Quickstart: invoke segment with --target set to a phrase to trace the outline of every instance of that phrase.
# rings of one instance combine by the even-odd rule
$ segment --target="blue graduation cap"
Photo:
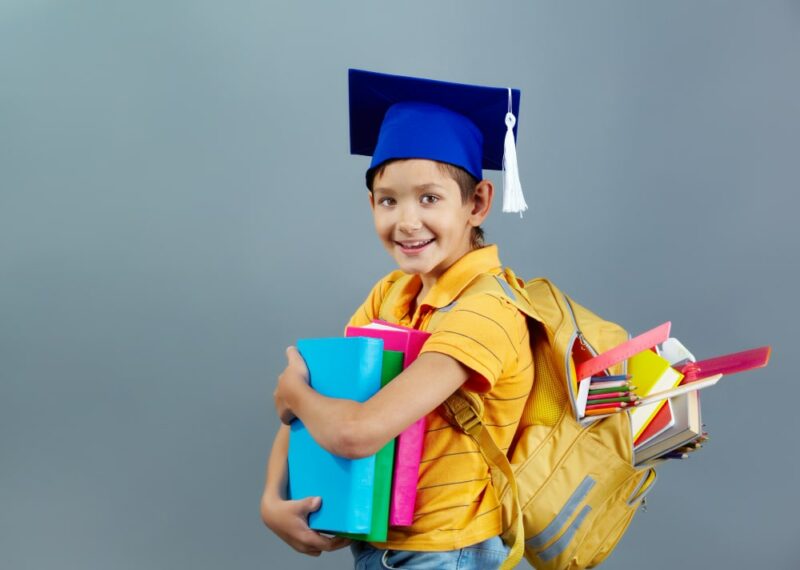
[[[462,168],[479,180],[483,179],[482,168],[504,171],[503,212],[521,212],[527,208],[520,186],[515,147],[516,119],[519,111],[520,91],[515,89],[469,85],[349,69],[350,142],[352,154],[372,156],[370,170],[391,159],[423,158],[451,164]]]

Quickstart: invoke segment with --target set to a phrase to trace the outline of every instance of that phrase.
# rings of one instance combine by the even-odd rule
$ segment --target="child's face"
[[[434,281],[456,261],[470,250],[472,228],[475,224],[474,203],[472,199],[462,203],[459,185],[431,160],[411,159],[391,162],[373,182],[373,191],[370,196],[376,231],[384,246],[402,271],[412,274],[420,274],[424,281]]]

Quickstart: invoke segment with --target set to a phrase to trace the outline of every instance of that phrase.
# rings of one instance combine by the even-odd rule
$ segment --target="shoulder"
[[[406,274],[399,270],[394,270],[377,281],[373,286],[361,306],[357,309],[348,322],[348,326],[362,326],[377,318],[382,304],[389,290],[399,279],[403,278]]]
[[[380,303],[386,296],[388,292],[396,282],[408,276],[405,273],[399,270],[393,270],[393,271],[384,276],[374,284],[368,296],[368,300],[374,303]]]
[[[456,299],[452,304],[440,310],[434,323],[432,322],[431,332],[450,330],[469,331],[471,335],[478,334],[495,343],[509,342],[513,344],[519,343],[526,327],[526,317],[510,299],[501,292],[495,291],[482,291]],[[501,329],[505,334],[497,334]]]

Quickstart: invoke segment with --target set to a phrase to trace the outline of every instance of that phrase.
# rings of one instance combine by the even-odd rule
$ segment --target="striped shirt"
[[[496,246],[488,246],[466,254],[450,267],[437,281],[420,304],[412,311],[413,303],[421,288],[420,276],[394,271],[379,281],[350,320],[349,325],[363,326],[382,314],[389,321],[432,333],[421,351],[446,354],[466,366],[472,372],[464,387],[482,394],[485,406],[483,421],[501,450],[509,448],[533,380],[532,356],[525,317],[502,294],[478,293],[458,300],[458,296],[475,277],[483,273],[498,274],[502,272]],[[500,534],[502,530],[500,507],[491,482],[488,466],[473,442],[459,430],[452,427],[437,410],[428,415],[414,521],[411,527],[390,528],[387,542],[376,546],[399,550],[441,551],[461,548]],[[437,311],[443,312],[433,330],[426,328]],[[384,307],[387,293],[393,287],[394,306]]]

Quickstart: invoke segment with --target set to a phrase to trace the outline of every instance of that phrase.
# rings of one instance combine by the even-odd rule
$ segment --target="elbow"
[[[335,439],[331,452],[335,455],[348,459],[358,459],[368,457],[375,454],[382,447],[385,442],[381,442],[367,423],[353,420],[349,420],[342,423]]]

